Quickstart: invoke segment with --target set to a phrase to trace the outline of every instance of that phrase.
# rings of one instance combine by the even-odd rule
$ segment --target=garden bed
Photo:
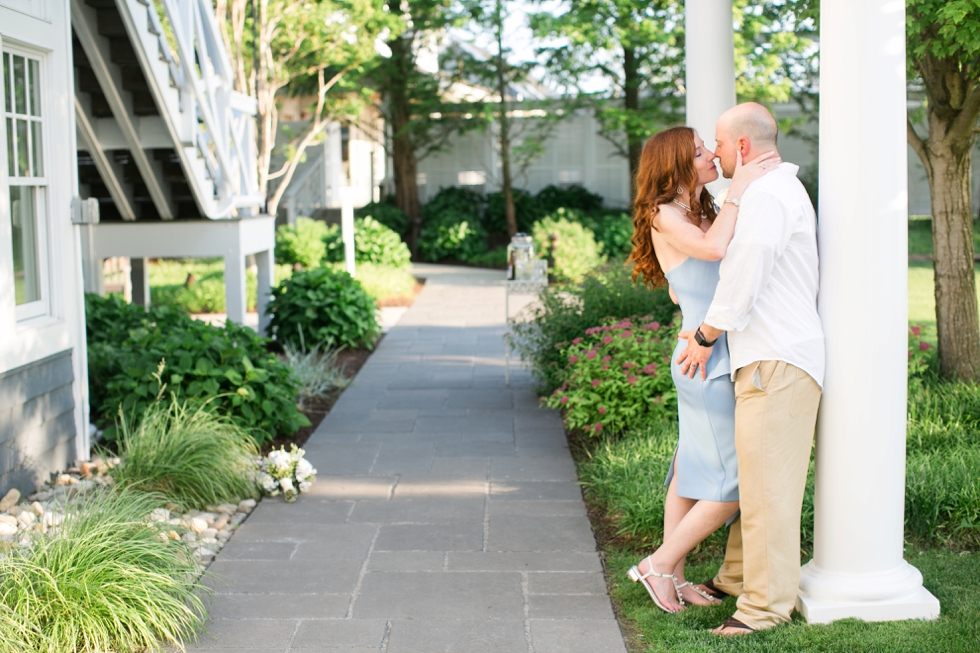
[[[262,448],[263,455],[268,454],[271,450],[292,444],[302,447],[330,411],[345,389],[335,389],[324,395],[307,400],[305,407],[300,409],[310,422],[309,426],[302,427],[293,434],[288,436],[280,436],[265,444]],[[341,350],[337,355],[336,362],[346,378],[352,379],[368,360],[374,350],[362,349]],[[375,348],[381,343],[380,338]]]

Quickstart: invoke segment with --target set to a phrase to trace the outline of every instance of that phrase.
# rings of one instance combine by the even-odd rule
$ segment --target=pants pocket
[[[793,391],[789,413],[792,418],[811,417],[815,416],[818,410],[821,396],[821,390],[818,384],[803,370],[793,367],[796,374],[796,379],[793,385]]]

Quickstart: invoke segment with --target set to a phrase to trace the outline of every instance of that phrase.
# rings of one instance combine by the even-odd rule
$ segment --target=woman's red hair
[[[675,127],[660,132],[649,139],[643,147],[636,179],[636,192],[633,209],[634,233],[631,240],[634,247],[627,262],[634,263],[632,275],[634,283],[639,275],[648,287],[655,288],[666,284],[664,272],[655,252],[651,231],[654,219],[661,205],[676,199],[691,207],[688,217],[698,226],[703,216],[712,221],[716,216],[713,198],[705,187],[697,198],[690,196],[697,185],[698,175],[694,162],[696,152],[694,129],[687,127]],[[680,186],[691,190],[679,196],[677,191]]]

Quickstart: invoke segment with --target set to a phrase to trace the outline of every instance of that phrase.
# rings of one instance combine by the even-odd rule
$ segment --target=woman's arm
[[[681,207],[662,205],[655,220],[657,229],[670,245],[687,256],[701,260],[714,261],[723,258],[734,233],[738,209],[733,203],[724,203],[721,210],[707,232],[690,222]],[[728,194],[728,198],[737,199],[741,197],[748,185],[777,167],[781,160],[772,153],[762,155],[747,165],[742,164],[739,152],[736,167]]]

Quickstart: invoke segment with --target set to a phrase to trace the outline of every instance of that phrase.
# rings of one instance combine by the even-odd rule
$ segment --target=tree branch
[[[922,139],[917,133],[910,120],[907,119],[907,138],[909,143],[920,158],[923,164],[927,165],[928,161],[926,148]]]
[[[976,84],[971,93],[965,101],[959,114],[952,124],[952,130],[964,135],[969,134],[974,127],[979,113],[980,115],[980,84]]]

